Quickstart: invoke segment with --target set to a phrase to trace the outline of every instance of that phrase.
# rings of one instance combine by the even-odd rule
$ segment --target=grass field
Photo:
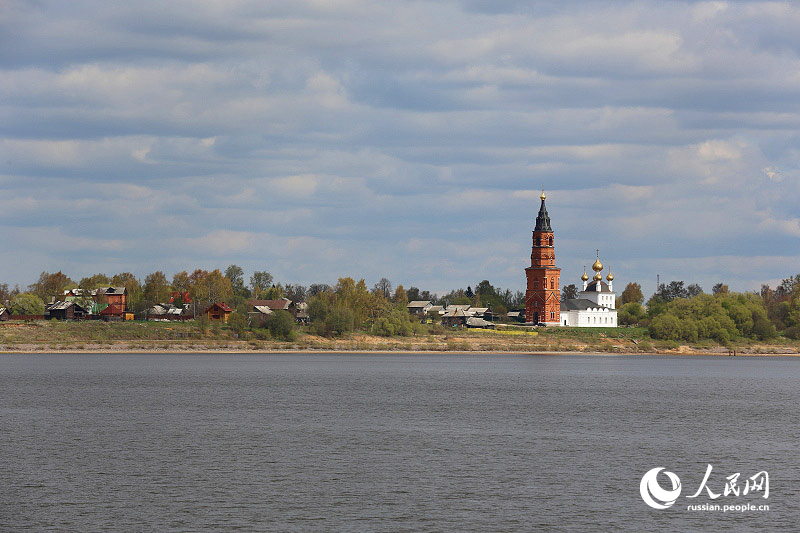
[[[317,350],[362,351],[366,350],[528,352],[699,353],[727,353],[730,347],[722,347],[708,341],[689,346],[670,341],[652,341],[645,328],[531,328],[511,326],[493,330],[440,328],[424,328],[422,333],[405,337],[380,337],[361,332],[352,333],[333,339],[316,336],[307,328],[298,328],[297,340],[291,341],[273,340],[266,330],[245,331],[239,334],[220,324],[208,325],[192,322],[116,322],[88,321],[70,322],[56,321],[18,322],[0,322],[0,351],[248,351]],[[767,344],[741,338],[733,347],[740,352],[759,353],[799,353],[800,345],[795,341],[780,339]]]

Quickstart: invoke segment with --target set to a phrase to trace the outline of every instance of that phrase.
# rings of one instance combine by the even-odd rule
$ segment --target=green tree
[[[248,327],[247,316],[241,313],[234,311],[228,316],[227,325],[233,332],[239,334],[245,331]]]
[[[618,312],[619,314],[618,319],[620,324],[625,325],[632,325],[639,324],[641,320],[645,318],[646,312],[643,306],[637,302],[631,302],[623,305]]]
[[[269,330],[272,337],[285,340],[294,340],[296,337],[294,319],[290,313],[284,310],[277,310],[268,317],[265,325]]]
[[[399,309],[399,303],[397,307],[392,307],[385,316],[379,318],[375,324],[375,333],[382,336],[393,336],[397,335],[406,336],[410,335],[414,331],[410,320],[409,313],[404,309]]]
[[[702,288],[699,284],[694,283],[689,285],[686,289],[687,292],[687,296],[691,298],[703,293],[703,289]]]
[[[396,287],[392,300],[395,303],[404,307],[408,306],[408,298],[405,290],[404,289],[402,283]]]
[[[54,299],[59,299],[63,298],[64,289],[74,283],[71,279],[60,271],[52,274],[45,271],[40,274],[39,279],[29,287],[30,292],[38,297],[44,302],[48,302]]]
[[[729,291],[728,286],[720,282],[720,283],[715,284],[712,289],[712,294],[716,295],[719,294],[727,294]]]
[[[25,293],[14,296],[11,300],[10,311],[12,315],[43,315],[45,306],[43,300],[35,294]]]
[[[4,284],[0,284],[0,306],[4,307],[8,307],[10,305],[9,303],[12,296],[7,283],[2,283]]]
[[[273,282],[273,277],[268,271],[255,271],[250,278],[250,284],[252,291],[252,295],[256,298],[262,299],[261,293],[271,287]]]
[[[637,303],[641,304],[644,302],[644,298],[640,284],[633,282],[629,282],[626,286],[621,295],[620,300],[620,304],[623,306],[629,303]]]
[[[325,328],[329,335],[341,335],[354,329],[355,320],[353,311],[346,308],[337,307],[331,310],[326,317],[324,322]]]
[[[190,292],[192,287],[192,281],[187,271],[186,270],[173,274],[172,285],[172,289],[175,291],[186,292]]]
[[[169,298],[170,286],[165,275],[162,271],[156,271],[146,276],[143,288],[143,297],[147,305],[151,305],[166,302]]]
[[[562,291],[561,297],[562,301],[564,301],[577,298],[578,290],[576,284],[571,284],[563,286]]]
[[[277,300],[281,299],[285,297],[285,292],[283,286],[280,284],[278,284],[268,288],[260,293],[259,299],[270,300]]]
[[[392,295],[392,283],[388,279],[384,277],[379,280],[373,287],[372,291],[377,294],[381,296],[385,299],[390,299]]]
[[[201,271],[197,276],[193,288],[194,294],[192,295],[205,305],[209,305],[213,303],[228,303],[233,301],[233,289],[230,280],[222,274],[218,268],[210,272]]]
[[[488,280],[483,280],[476,285],[474,292],[483,296],[492,296],[497,294],[495,289]]]
[[[106,288],[111,286],[111,280],[104,273],[99,273],[92,276],[85,277],[80,280],[78,286],[82,289],[87,290],[91,290],[99,288]]]
[[[305,302],[307,297],[307,290],[305,286],[297,284],[287,284],[284,288],[285,293],[285,297],[293,302],[298,303]]]
[[[409,302],[414,301],[419,301],[424,299],[420,295],[420,290],[416,287],[412,286],[406,290],[407,297]]]

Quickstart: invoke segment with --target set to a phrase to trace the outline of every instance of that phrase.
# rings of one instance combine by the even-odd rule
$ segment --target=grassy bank
[[[270,339],[267,331],[259,330],[237,333],[225,326],[215,325],[205,327],[195,322],[121,322],[109,323],[97,321],[73,322],[40,321],[31,323],[11,322],[0,323],[0,352],[106,351],[113,352],[149,351],[238,351],[250,352],[295,350],[312,351],[326,350],[341,351],[426,351],[545,352],[670,353],[712,353],[725,354],[734,349],[741,354],[800,354],[800,343],[783,338],[766,343],[741,338],[729,346],[721,346],[710,341],[692,344],[679,344],[673,341],[655,341],[649,337],[645,328],[542,328],[537,331],[514,327],[492,330],[438,328],[425,333],[404,337],[381,337],[358,332],[333,339],[313,335],[305,328],[298,328],[297,340],[289,341]]]

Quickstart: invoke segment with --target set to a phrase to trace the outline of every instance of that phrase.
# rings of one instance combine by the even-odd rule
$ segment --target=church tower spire
[[[540,197],[541,201],[541,205],[536,219],[535,231],[549,232],[553,231],[551,227],[549,214],[548,214],[545,203],[546,197],[543,189]]]
[[[543,189],[540,197],[541,203],[533,232],[531,262],[531,266],[526,269],[527,286],[526,295],[526,323],[535,325],[541,323],[549,325],[560,325],[560,268],[555,267],[554,234],[545,204],[546,196]]]

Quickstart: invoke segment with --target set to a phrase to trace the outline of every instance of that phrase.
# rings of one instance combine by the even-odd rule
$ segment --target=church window
[[[553,247],[553,236],[550,236],[549,239],[549,246]]]
[[[551,279],[550,287],[552,291],[553,288],[554,290],[554,280]]]
[[[534,281],[534,289],[538,289],[538,281],[536,278]]]

